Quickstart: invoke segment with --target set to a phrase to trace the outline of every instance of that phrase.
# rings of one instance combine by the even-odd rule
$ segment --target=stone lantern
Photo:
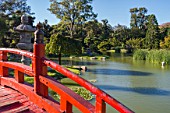
[[[18,44],[17,45],[18,48],[22,50],[30,51],[33,47],[33,44],[31,43],[31,39],[33,35],[32,35],[33,33],[36,29],[29,25],[28,24],[28,16],[24,15],[21,17],[21,24],[19,26],[15,27],[14,26],[14,31],[18,31],[20,34],[20,39]],[[30,65],[30,60],[27,58],[23,56],[22,57],[21,62],[27,65]]]

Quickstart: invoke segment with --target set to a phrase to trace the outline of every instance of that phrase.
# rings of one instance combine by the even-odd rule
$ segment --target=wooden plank
[[[12,98],[14,98],[18,96],[21,96],[21,94],[17,93],[15,94],[8,95],[4,97],[1,97],[0,99],[0,103],[4,102],[11,99]]]
[[[15,90],[8,87],[0,86],[0,113],[45,113],[47,112],[43,110],[33,103],[34,102],[29,101],[28,97]]]
[[[13,109],[8,111],[2,112],[3,113],[23,113],[30,110],[29,109],[27,106],[21,106],[21,107]]]
[[[0,90],[3,89],[5,89],[5,87],[1,86],[0,85]]]
[[[0,93],[0,97],[4,97],[5,96],[10,95],[10,93],[6,94],[8,93]]]
[[[19,104],[20,102],[17,100],[10,100],[12,101],[8,101],[1,103],[0,104],[0,109],[3,107],[11,106],[15,104]]]

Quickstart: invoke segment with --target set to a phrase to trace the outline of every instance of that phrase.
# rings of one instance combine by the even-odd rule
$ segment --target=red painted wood
[[[72,105],[68,100],[67,102],[66,97],[62,96],[61,97],[60,102],[61,100],[60,105],[61,112],[62,111],[68,113],[72,113]]]
[[[7,77],[8,77],[8,68],[4,66],[0,65],[0,76]],[[0,51],[0,60],[3,61],[7,61],[7,52],[3,51]]]
[[[33,77],[34,75],[34,74],[31,67],[23,64],[22,63],[12,62],[7,62],[9,61],[5,62],[0,61],[0,64],[3,66],[7,66],[8,67],[16,70],[16,69],[21,72]]]
[[[43,110],[38,107],[38,106],[31,102],[30,101],[27,96],[24,95],[17,91],[10,88],[4,87],[5,86],[0,86],[0,93],[1,95],[1,91],[4,95],[4,96],[1,96],[0,99],[0,113],[20,113],[18,112],[23,113],[45,113],[47,112]],[[6,94],[6,98],[5,99],[5,94]],[[10,95],[8,94],[11,93]]]
[[[24,73],[21,72],[17,70],[14,70],[14,74],[15,78],[18,83],[24,83]]]
[[[133,113],[133,111],[128,108],[124,105],[122,104],[118,101],[103,91],[94,86],[93,84],[82,78],[66,69],[54,62],[48,59],[44,58],[42,59],[45,64],[55,70],[66,76],[76,82],[80,85],[82,86],[94,94],[98,97],[98,96],[104,101],[114,108],[118,111],[122,113]]]
[[[96,107],[95,112],[98,113],[106,113],[106,104],[101,98],[97,96],[96,99]]]
[[[60,107],[62,111],[65,110],[66,110],[68,102],[75,106],[82,111],[86,113],[93,113],[94,111],[94,107],[89,101],[85,100],[77,94],[75,93],[71,90],[57,81],[52,78],[53,77],[45,76],[47,77],[40,76],[40,81],[47,85],[50,88],[62,97],[60,98],[65,101],[63,103],[63,101],[60,103]]]
[[[4,112],[7,113],[23,113],[30,112],[28,107],[26,106],[20,106],[20,107],[6,111]]]
[[[34,54],[28,51],[22,50],[21,50],[13,48],[0,48],[0,54],[2,52],[6,53],[10,53],[17,54],[23,56],[25,56],[32,59],[34,55],[32,55]],[[0,58],[1,58],[1,57],[0,56]]]
[[[0,85],[8,86],[14,89],[19,91],[20,93],[13,92],[9,93],[11,91],[7,91],[8,93],[1,93],[0,91],[0,102],[3,102],[15,100],[20,100],[21,104],[25,106],[29,105],[30,101],[34,103],[42,109],[36,108],[34,109],[38,112],[40,112],[40,110],[45,109],[47,112],[54,113],[66,112],[71,113],[72,111],[72,105],[76,106],[79,110],[85,113],[94,113],[92,112],[101,113],[106,113],[106,103],[113,107],[114,108],[118,111],[122,113],[134,113],[130,109],[126,107],[118,101],[103,91],[99,89],[92,84],[86,80],[72,73],[66,69],[56,63],[49,60],[44,57],[45,53],[45,45],[43,44],[34,44],[34,53],[27,52],[22,50],[12,49],[0,48]],[[48,66],[59,72],[64,75],[76,82],[80,85],[84,87],[96,96],[96,104],[95,106],[78,95],[72,91],[50,77],[47,76],[47,66]],[[26,66],[20,63],[8,62],[7,59],[7,54],[8,52],[22,55],[28,57],[32,59],[32,69],[30,66]],[[59,94],[61,97],[60,103],[52,99],[48,96],[48,88],[50,88]],[[23,78],[25,73],[26,74],[34,77],[34,87],[29,85],[25,83]],[[8,77],[8,68],[10,68],[14,69],[15,73],[15,79],[13,78]],[[6,88],[1,88],[2,92],[6,90]],[[27,102],[26,98],[28,97],[30,98]],[[23,94],[27,97],[24,97],[21,93]]]
[[[19,101],[17,100],[10,100],[12,101],[1,102],[0,104],[0,108],[6,107],[14,104],[19,104]]]
[[[34,91],[38,94],[42,95],[43,97],[47,97],[48,95],[48,87],[43,84],[39,81],[39,77],[40,75],[45,76],[47,75],[47,66],[43,64],[42,60],[40,59],[45,56],[45,45],[43,44],[36,44],[35,42],[34,47],[34,56],[32,64],[34,73],[35,74],[34,79]]]
[[[5,85],[5,86],[7,85],[12,88],[17,90],[28,97],[29,97],[29,100],[34,103],[41,108],[45,109],[47,112],[52,113],[60,113],[60,109],[58,108],[60,108],[59,103],[49,97],[45,98],[41,96],[36,94],[33,89],[33,86],[30,86],[26,84],[22,84],[17,82],[14,78],[9,78],[3,77],[1,78],[1,82],[2,84],[0,85]]]

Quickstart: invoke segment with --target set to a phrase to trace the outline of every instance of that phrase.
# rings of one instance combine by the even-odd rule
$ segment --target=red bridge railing
[[[50,113],[71,113],[73,112],[72,107],[74,106],[84,113],[106,113],[106,103],[118,111],[122,113],[133,113],[133,111],[128,108],[115,99],[86,80],[75,74],[71,72],[54,62],[46,58],[45,57],[45,45],[36,43],[34,45],[34,51],[33,53],[22,50],[5,48],[0,48],[0,85],[2,85],[10,87],[16,90],[17,90],[25,95],[33,102],[41,108]],[[91,93],[95,95],[96,99],[95,105],[91,104],[90,102],[84,99],[74,92],[51,77],[47,75],[47,66],[48,66],[55,70],[74,81],[91,92]],[[21,63],[13,62],[8,61],[7,56],[8,53],[11,53],[21,55],[28,57],[32,60],[32,67],[25,65]],[[48,91],[49,87],[51,89],[59,95],[60,95],[60,101],[57,101],[52,98],[48,95]],[[24,81],[24,74],[34,77],[34,84],[33,86],[29,84]],[[14,69],[14,77],[10,77],[9,74],[9,68]]]

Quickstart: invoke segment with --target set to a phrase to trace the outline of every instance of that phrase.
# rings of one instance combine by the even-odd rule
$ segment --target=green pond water
[[[105,61],[93,60],[71,60],[73,61],[67,60],[63,60],[62,64],[66,63],[68,66],[68,63],[75,65],[82,65],[87,66],[88,70],[87,72],[83,72],[80,76],[88,80],[97,80],[93,84],[99,88],[103,90],[122,103],[137,113],[170,113],[170,66],[161,67],[161,64],[153,64],[142,61],[134,61],[131,57],[127,56],[123,56],[119,56],[110,58]],[[113,110],[108,104],[107,106],[107,113],[117,113],[117,111]],[[74,111],[75,113],[79,113],[79,112],[76,108]],[[92,101],[90,102],[95,103],[93,99]]]

